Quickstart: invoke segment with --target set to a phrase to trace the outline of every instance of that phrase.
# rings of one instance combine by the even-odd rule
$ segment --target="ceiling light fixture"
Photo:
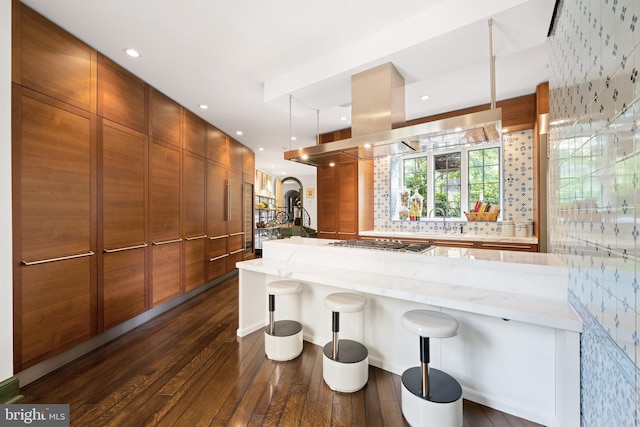
[[[419,99],[424,101],[429,99],[431,97],[428,95],[423,95],[420,97],[421,98]]]
[[[258,150],[260,151],[264,151],[264,148],[263,147],[259,147]]]
[[[202,109],[207,109],[209,108],[208,105],[204,104],[201,104],[198,106]]]
[[[132,48],[128,48],[124,50],[126,54],[131,57],[136,58],[140,57],[141,55],[136,49]]]
[[[240,136],[244,134],[243,133],[242,131],[236,131],[236,135]]]
[[[341,116],[340,119],[342,121],[346,121],[347,119],[347,117],[345,116]]]
[[[292,136],[291,139],[291,141],[295,141],[297,138],[294,136]]]

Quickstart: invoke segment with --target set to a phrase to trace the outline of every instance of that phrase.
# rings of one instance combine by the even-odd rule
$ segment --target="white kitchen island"
[[[459,334],[453,338],[431,340],[431,365],[452,374],[462,384],[465,398],[548,426],[579,427],[579,339],[582,323],[567,302],[567,270],[553,255],[534,253],[436,247],[419,254],[330,246],[331,240],[295,238],[264,242],[263,258],[239,263],[239,337],[265,327],[267,320],[265,283],[286,278],[299,281],[304,285],[301,294],[279,298],[275,318],[293,318],[303,322],[305,341],[321,346],[331,340],[331,313],[323,305],[324,296],[334,292],[348,290],[367,296],[368,304],[363,314],[349,314],[341,324],[340,338],[360,339],[369,348],[369,360],[372,365],[399,375],[407,368],[419,364],[418,338],[402,327],[400,319],[405,310],[427,308],[445,312],[457,318],[460,324]]]

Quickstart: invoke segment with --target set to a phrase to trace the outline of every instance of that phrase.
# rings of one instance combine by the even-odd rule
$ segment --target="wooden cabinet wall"
[[[252,152],[194,114],[17,1],[13,2],[12,126],[14,250],[14,370],[18,372],[234,269],[236,263],[225,259],[242,255],[242,180],[254,177]],[[225,257],[224,263],[210,268],[210,255]],[[220,240],[208,240],[209,233]]]

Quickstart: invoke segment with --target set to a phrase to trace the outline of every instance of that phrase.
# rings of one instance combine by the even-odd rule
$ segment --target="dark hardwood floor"
[[[408,426],[401,413],[399,376],[370,366],[369,382],[362,391],[350,394],[333,393],[322,381],[322,348],[305,342],[302,356],[290,362],[274,362],[265,358],[263,332],[259,331],[243,338],[237,338],[238,314],[237,275],[45,377],[23,388],[24,403],[65,403],[70,405],[71,426],[277,426]],[[464,427],[531,427],[537,424],[465,400],[464,405]]]

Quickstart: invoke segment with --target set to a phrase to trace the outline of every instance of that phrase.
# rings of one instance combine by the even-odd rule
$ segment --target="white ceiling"
[[[21,0],[26,4],[255,151],[257,168],[277,176],[315,174],[314,168],[283,160],[283,151],[315,144],[316,134],[350,127],[350,78],[353,74],[390,61],[406,79],[406,120],[490,102],[489,19],[493,20],[493,50],[496,57],[496,94],[498,100],[534,93],[537,84],[549,80],[546,38],[556,0],[327,0],[311,2],[296,0],[247,0],[237,1],[201,0]],[[142,56],[136,59],[125,56],[124,48],[136,48]],[[429,101],[420,101],[420,95],[430,95]],[[199,104],[208,104],[209,110],[200,109]]]

